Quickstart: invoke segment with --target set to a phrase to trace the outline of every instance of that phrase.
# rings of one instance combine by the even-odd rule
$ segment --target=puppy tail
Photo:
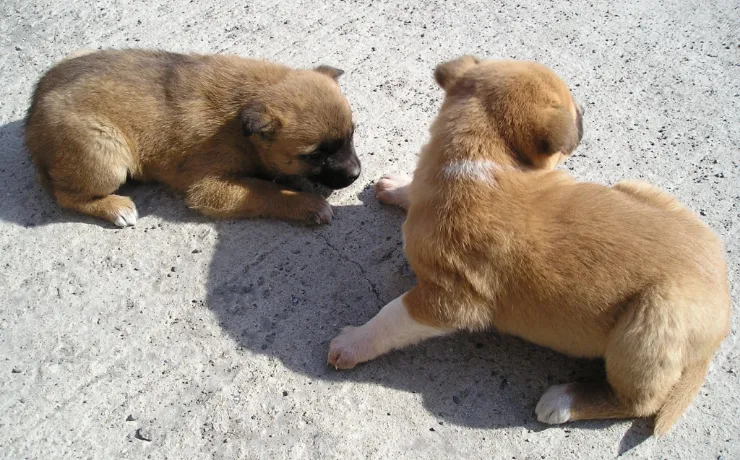
[[[698,392],[706,376],[708,368],[709,360],[696,363],[685,369],[680,379],[674,386],[665,402],[658,412],[655,418],[654,434],[658,436],[665,435],[687,408]]]

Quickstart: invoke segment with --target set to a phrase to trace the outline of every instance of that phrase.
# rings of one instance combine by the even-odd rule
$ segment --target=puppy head
[[[455,111],[455,119],[473,124],[481,136],[498,136],[504,141],[515,164],[536,169],[554,169],[562,160],[573,152],[581,140],[583,132],[582,122],[583,110],[573,99],[567,86],[557,75],[545,66],[533,62],[517,61],[481,61],[471,56],[465,56],[439,65],[435,70],[435,80],[446,91],[446,100],[442,110]]]
[[[336,189],[348,186],[356,180],[361,170],[360,163],[355,152],[353,141],[354,127],[351,110],[337,83],[341,70],[326,65],[312,70],[292,70],[280,82],[265,89],[263,93],[246,105],[241,112],[240,119],[243,133],[259,154],[266,170],[272,175],[301,176],[330,188]]]

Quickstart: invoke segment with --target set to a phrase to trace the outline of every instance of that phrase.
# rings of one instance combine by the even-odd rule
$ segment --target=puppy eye
[[[319,147],[311,152],[307,153],[301,155],[301,157],[307,160],[317,161],[321,159],[325,156],[325,152],[323,151],[321,147]]]

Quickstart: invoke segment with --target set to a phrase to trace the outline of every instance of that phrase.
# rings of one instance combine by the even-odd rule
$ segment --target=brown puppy
[[[274,182],[283,176],[300,176],[334,189],[350,185],[360,175],[360,164],[353,147],[354,128],[350,107],[336,82],[342,71],[325,65],[312,70],[295,70],[269,62],[222,55],[189,55],[143,50],[108,51],[75,54],[49,70],[38,83],[26,122],[26,142],[41,181],[63,207],[108,220],[119,226],[133,225],[137,218],[136,206],[129,198],[113,194],[128,178],[165,183],[184,196],[189,207],[217,218],[272,217],[318,224],[329,222],[333,212],[324,198],[316,194],[297,192]]]
[[[581,135],[581,111],[566,86],[552,71],[536,63],[497,61],[482,62],[468,56],[438,66],[434,75],[447,96],[431,131],[431,140],[423,149],[412,183],[389,177],[377,183],[378,198],[409,210],[403,229],[406,255],[418,279],[418,285],[389,304],[364,326],[346,329],[330,343],[329,364],[347,369],[396,348],[458,330],[479,330],[492,327],[573,356],[605,358],[607,381],[594,384],[572,383],[550,387],[536,406],[537,419],[551,424],[583,419],[642,417],[657,414],[655,433],[665,433],[689,404],[703,382],[712,355],[728,331],[730,299],[722,245],[710,229],[672,197],[644,182],[626,181],[611,188],[578,182],[554,167],[578,145]]]

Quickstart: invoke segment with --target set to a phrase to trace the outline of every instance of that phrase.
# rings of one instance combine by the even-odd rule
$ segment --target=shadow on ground
[[[344,325],[360,325],[369,319],[387,302],[409,289],[415,280],[402,254],[400,228],[404,215],[398,210],[377,205],[368,187],[360,195],[361,205],[337,206],[332,224],[318,229],[265,220],[215,223],[219,242],[209,268],[207,305],[215,314],[222,328],[244,349],[278,358],[288,369],[315,379],[372,383],[422,395],[424,408],[446,423],[482,428],[520,426],[537,431],[546,428],[534,418],[534,405],[549,384],[602,378],[603,367],[599,362],[574,360],[514,338],[493,333],[461,334],[433,340],[405,350],[394,352],[350,371],[337,372],[325,365],[329,342]],[[0,177],[5,194],[0,206],[0,219],[25,227],[72,221],[107,226],[102,222],[60,210],[35,182],[33,169],[22,142],[22,122],[16,121],[0,127]],[[209,222],[186,209],[183,202],[160,186],[126,186],[124,193],[132,196],[142,216],[153,214],[169,221]],[[649,423],[638,420],[625,435],[619,450],[627,451],[649,436]],[[596,429],[606,427],[612,422],[587,422],[575,426]]]

